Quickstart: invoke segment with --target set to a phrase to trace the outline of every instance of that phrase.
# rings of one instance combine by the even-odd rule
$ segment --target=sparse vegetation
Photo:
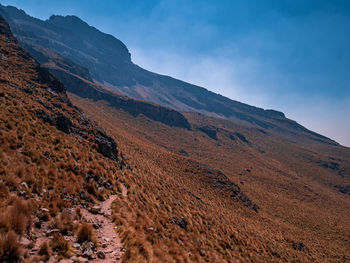
[[[20,244],[19,244],[17,235],[12,231],[8,231],[10,232],[0,234],[0,262],[9,263],[14,263],[19,262],[23,254],[23,252]]]
[[[98,187],[104,187],[103,183],[110,179],[119,169],[119,165],[116,160],[109,159],[97,151],[98,146],[95,139],[97,133],[104,140],[103,130],[98,130],[96,124],[84,117],[81,111],[73,107],[66,96],[62,85],[44,70],[21,48],[13,37],[4,21],[0,19],[1,32],[0,37],[0,54],[6,53],[7,60],[1,60],[0,67],[0,73],[1,91],[4,96],[0,96],[0,229],[1,241],[0,262],[17,262],[22,255],[26,262],[35,261],[35,256],[48,258],[51,254],[63,257],[72,256],[72,251],[68,242],[63,236],[73,236],[74,227],[73,222],[75,215],[71,207],[79,207],[81,202],[90,205],[101,199],[101,191],[97,191]],[[28,251],[38,245],[38,232],[43,233],[48,232],[49,237],[44,237],[44,241],[34,257]],[[91,177],[90,183],[93,187],[89,194],[82,190],[89,180]],[[72,128],[65,129],[64,125],[74,125],[74,135],[66,132],[73,132]],[[113,189],[103,189],[103,195],[109,195]],[[81,213],[77,213],[77,221],[82,220]],[[56,119],[60,120],[58,124],[51,121]],[[112,184],[118,179],[113,177]],[[50,86],[51,92],[46,88]]]
[[[73,102],[84,110],[90,118],[94,119],[118,141],[121,152],[130,158],[130,164],[135,168],[131,171],[126,170],[120,178],[127,187],[128,197],[120,196],[120,200],[116,202],[114,219],[118,227],[118,232],[127,250],[123,256],[123,261],[140,262],[269,262],[298,261],[302,262],[337,261],[338,255],[350,256],[340,236],[329,230],[329,224],[320,224],[320,216],[327,222],[331,218],[337,221],[336,231],[350,231],[344,218],[348,217],[348,202],[335,192],[326,192],[323,183],[327,185],[338,177],[303,159],[304,150],[297,145],[291,144],[256,130],[241,127],[227,121],[208,118],[194,114],[186,113],[192,125],[202,126],[206,124],[222,128],[217,133],[218,143],[198,132],[171,128],[156,122],[152,122],[142,117],[135,118],[122,111],[115,110],[102,103],[97,103],[71,95]],[[218,169],[231,180],[237,183],[247,196],[261,207],[257,214],[252,208],[246,208],[242,200],[233,198],[233,192],[226,190],[222,182],[211,175]],[[309,249],[309,253],[301,253],[293,248],[293,241],[301,240]],[[229,136],[236,133],[244,135],[251,145],[239,140],[232,140]],[[186,218],[187,224],[186,229],[180,227],[172,218]],[[326,235],[337,244],[331,249],[325,239]],[[342,214],[342,218],[334,218],[333,208]],[[340,154],[344,160],[350,158],[350,154],[344,151]],[[177,153],[183,149],[189,154],[188,158]],[[328,199],[337,200],[337,208]],[[322,247],[312,247],[316,240]],[[191,159],[204,166],[201,168]],[[308,180],[314,180],[312,186]],[[298,173],[298,180],[293,176]]]
[[[97,245],[97,241],[95,236],[93,228],[90,224],[86,223],[84,223],[80,225],[77,232],[77,241],[80,243],[88,242],[92,242],[96,245],[95,246]]]
[[[64,256],[68,256],[69,251],[70,247],[69,246],[69,242],[66,240],[64,238],[61,234],[57,233],[54,233],[52,238],[50,242],[50,245],[53,251],[58,253],[59,255]]]
[[[47,242],[45,242],[41,244],[38,252],[38,255],[43,256],[47,259],[47,257],[48,259],[51,253],[50,248]]]

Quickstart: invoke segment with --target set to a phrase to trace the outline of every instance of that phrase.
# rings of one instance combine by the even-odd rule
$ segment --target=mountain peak
[[[77,26],[79,26],[77,25],[84,27],[90,27],[87,23],[78,17],[74,15],[69,15],[65,16],[59,15],[51,15],[48,21],[56,24],[69,25],[67,24],[71,25],[73,24]]]

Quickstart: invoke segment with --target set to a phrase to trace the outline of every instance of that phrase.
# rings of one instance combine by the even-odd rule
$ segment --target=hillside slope
[[[144,257],[152,259],[162,256],[169,262],[174,258],[181,262],[185,260],[199,262],[347,262],[350,258],[348,247],[350,230],[348,223],[350,203],[349,196],[345,190],[350,184],[350,152],[348,148],[317,143],[312,145],[298,145],[287,142],[264,130],[237,125],[229,121],[192,113],[184,114],[194,129],[190,130],[167,126],[142,116],[136,117],[100,102],[89,100],[70,94],[72,101],[80,107],[120,142],[120,150],[137,172],[125,180],[132,195],[129,202],[116,204],[116,212],[122,218],[116,222],[120,225],[122,238],[131,246],[126,258],[140,260]],[[176,223],[187,223],[187,228],[176,230]],[[132,206],[138,211],[136,215],[129,211]],[[186,221],[172,221],[172,217]]]
[[[119,156],[115,141],[93,122],[86,118],[83,112],[71,104],[67,96],[65,87],[44,68],[39,65],[17,42],[4,19],[0,16],[0,262],[38,262],[45,259],[55,262],[68,257],[85,255],[91,259],[96,258],[95,252],[100,249],[95,231],[81,214],[85,211],[89,212],[93,207],[113,194],[120,192],[121,167],[125,167]]]
[[[5,22],[1,19],[0,112],[1,168],[0,172],[1,240],[9,240],[9,233],[17,229],[16,235],[22,236],[20,248],[26,247],[28,253],[19,253],[27,260],[48,258],[31,248],[33,244],[23,243],[24,237],[36,245],[42,232],[49,229],[55,242],[49,242],[56,260],[78,254],[72,242],[68,246],[60,237],[67,235],[70,241],[76,241],[82,223],[77,208],[93,211],[93,206],[113,193],[117,193],[112,216],[125,249],[122,260],[128,262],[349,262],[350,229],[348,224],[350,203],[348,191],[350,184],[350,149],[331,143],[313,141],[313,145],[288,142],[266,129],[241,125],[222,119],[189,112],[183,114],[191,127],[171,126],[142,114],[134,114],[105,102],[109,97],[96,100],[83,95],[92,87],[98,89],[97,85],[66,87],[81,95],[65,94],[65,87],[37,63],[17,43]],[[33,226],[29,219],[21,231],[5,222],[23,205],[26,216],[41,223]],[[85,74],[84,83],[88,82],[88,71],[73,63],[70,70]],[[80,110],[72,105],[70,100],[108,132],[108,136]],[[114,142],[118,140],[118,151]]]
[[[7,16],[14,33],[19,40],[41,64],[47,63],[47,57],[43,54],[49,50],[87,69],[90,73],[93,80],[109,89],[116,91],[131,97],[148,101],[177,110],[199,112],[209,116],[214,116],[229,119],[237,123],[267,129],[290,141],[308,143],[313,143],[319,141],[329,144],[337,143],[307,129],[297,123],[285,117],[283,113],[272,110],[266,110],[231,100],[200,87],[169,77],[150,72],[134,64],[131,60],[131,56],[126,46],[119,40],[110,35],[101,32],[75,16],[52,16],[47,20],[43,21],[29,16],[22,11],[12,7],[0,6],[0,12]],[[80,70],[82,78],[86,78],[86,71]]]

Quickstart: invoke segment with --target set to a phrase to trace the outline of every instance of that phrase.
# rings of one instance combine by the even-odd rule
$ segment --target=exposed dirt
[[[100,203],[101,210],[101,214],[96,215],[92,213],[85,209],[81,209],[82,215],[86,220],[86,221],[92,223],[98,223],[102,226],[96,230],[97,234],[98,242],[100,246],[99,251],[102,251],[105,255],[105,259],[97,258],[88,262],[120,262],[120,260],[124,251],[124,248],[119,237],[116,232],[116,228],[114,224],[111,219],[111,206],[113,202],[117,197],[117,195],[111,195],[108,199]],[[124,190],[123,190],[122,195],[126,194]],[[123,184],[123,189],[126,188]]]
[[[126,197],[127,195],[127,189],[124,184],[120,184],[121,189],[122,191],[121,192],[123,197]]]

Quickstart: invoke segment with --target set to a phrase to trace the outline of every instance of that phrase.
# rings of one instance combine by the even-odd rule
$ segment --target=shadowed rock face
[[[32,61],[32,65],[33,69],[37,73],[32,80],[38,82],[38,83],[47,85],[48,89],[58,93],[65,93],[65,89],[64,85],[50,74],[48,69],[42,67],[36,62]],[[11,31],[9,26],[3,17],[1,17],[0,22],[0,34],[5,36],[7,43],[12,44],[12,48],[17,51],[17,56],[21,59],[30,61],[33,60],[30,54],[19,46],[17,40],[13,35]],[[3,50],[2,58],[7,58],[5,53],[9,53],[5,50]]]
[[[217,134],[216,129],[215,127],[205,126],[204,127],[200,127],[197,129],[204,133],[208,135],[211,138],[215,140],[217,140]]]
[[[283,138],[294,142],[302,140],[316,141],[337,146],[337,143],[325,137],[310,131],[296,122],[286,118],[283,113],[273,110],[266,110],[235,101],[197,86],[169,77],[150,72],[134,64],[131,60],[131,56],[127,48],[121,41],[110,35],[101,32],[75,16],[51,16],[50,19],[44,21],[28,16],[24,12],[13,7],[6,7],[0,6],[0,13],[7,13],[10,19],[10,24],[19,41],[42,63],[46,60],[37,50],[43,49],[52,51],[59,54],[90,72],[91,78],[101,83],[108,84],[111,89],[133,98],[145,100],[180,111],[195,111],[211,116],[219,116],[240,123],[270,130]],[[86,71],[72,67],[68,70],[75,75],[78,71],[86,77]],[[170,112],[166,110],[166,114],[162,111],[162,116],[166,116]],[[148,106],[148,115],[153,117]],[[178,114],[175,118],[180,118]]]
[[[108,102],[112,106],[118,109],[121,109],[135,116],[143,115],[153,120],[161,122],[169,126],[190,129],[191,126],[185,117],[180,112],[144,101],[132,99],[127,97],[116,94],[104,89],[98,88],[76,77],[61,70],[52,69],[51,72],[58,78],[68,87],[68,91],[73,93],[83,98],[87,98],[96,101],[102,100]]]

